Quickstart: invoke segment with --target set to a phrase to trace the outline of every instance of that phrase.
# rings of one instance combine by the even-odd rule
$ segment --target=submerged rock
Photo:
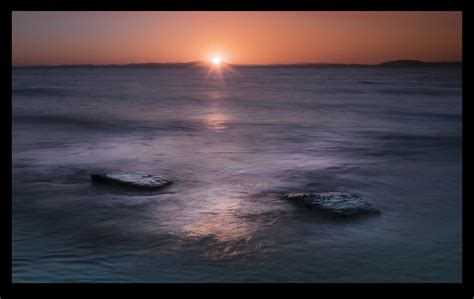
[[[162,188],[172,183],[170,180],[161,177],[156,175],[129,174],[112,174],[103,173],[99,174],[92,174],[90,179],[94,182],[100,183],[120,185],[125,187],[129,187],[134,189],[147,190],[154,190]]]
[[[324,192],[322,193],[288,193],[282,196],[285,198],[292,201],[303,204],[310,208],[316,208],[324,212],[327,212],[333,215],[340,216],[351,216],[369,214],[376,214],[381,212],[372,206],[368,201],[359,197],[358,195],[340,192]]]

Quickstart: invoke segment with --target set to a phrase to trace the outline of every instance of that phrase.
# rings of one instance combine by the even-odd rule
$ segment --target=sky
[[[409,59],[428,61],[462,61],[462,12],[457,12],[12,12],[12,66],[78,64],[124,64],[131,63],[208,61],[218,55],[224,62],[241,64],[306,63],[360,63],[375,64],[390,60]]]

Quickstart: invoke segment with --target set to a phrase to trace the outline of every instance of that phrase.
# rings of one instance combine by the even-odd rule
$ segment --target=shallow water
[[[13,282],[461,282],[461,127],[461,68],[238,68],[218,74],[199,68],[113,68],[57,69],[13,69]],[[288,191],[306,192],[339,191],[360,194],[383,212],[379,215],[352,219],[336,219],[281,199],[279,195]],[[139,192],[91,184],[89,174],[101,171],[139,172],[163,175],[175,183],[159,192]]]

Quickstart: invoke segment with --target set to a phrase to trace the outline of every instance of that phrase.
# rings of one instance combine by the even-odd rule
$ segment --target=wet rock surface
[[[315,208],[335,216],[346,216],[367,215],[380,213],[380,211],[372,206],[368,201],[355,194],[340,192],[324,192],[320,193],[287,193],[283,195],[283,198],[304,205],[309,208]]]
[[[142,174],[134,174],[112,173],[102,173],[98,174],[92,174],[91,177],[92,182],[97,183],[114,185],[118,185],[123,187],[127,187],[132,189],[143,190],[155,190],[163,188],[171,184],[172,182],[165,178],[156,175]]]

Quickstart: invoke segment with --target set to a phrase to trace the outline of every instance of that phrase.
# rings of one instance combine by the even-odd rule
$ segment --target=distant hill
[[[425,62],[418,60],[396,60],[394,61],[390,61],[379,64],[376,66],[385,67],[423,67],[442,66],[461,66],[463,62]]]
[[[146,68],[151,67],[155,68],[158,67],[197,67],[205,65],[205,62],[195,61],[191,62],[187,62],[183,63],[176,62],[178,63],[134,63],[123,65],[115,65],[115,66],[136,67],[142,67]]]
[[[301,68],[324,67],[372,67],[375,65],[361,64],[350,64],[330,63],[298,63],[294,64],[229,64],[229,66],[236,67],[248,67],[271,68],[283,68],[281,67],[289,68],[287,67],[296,68]]]

